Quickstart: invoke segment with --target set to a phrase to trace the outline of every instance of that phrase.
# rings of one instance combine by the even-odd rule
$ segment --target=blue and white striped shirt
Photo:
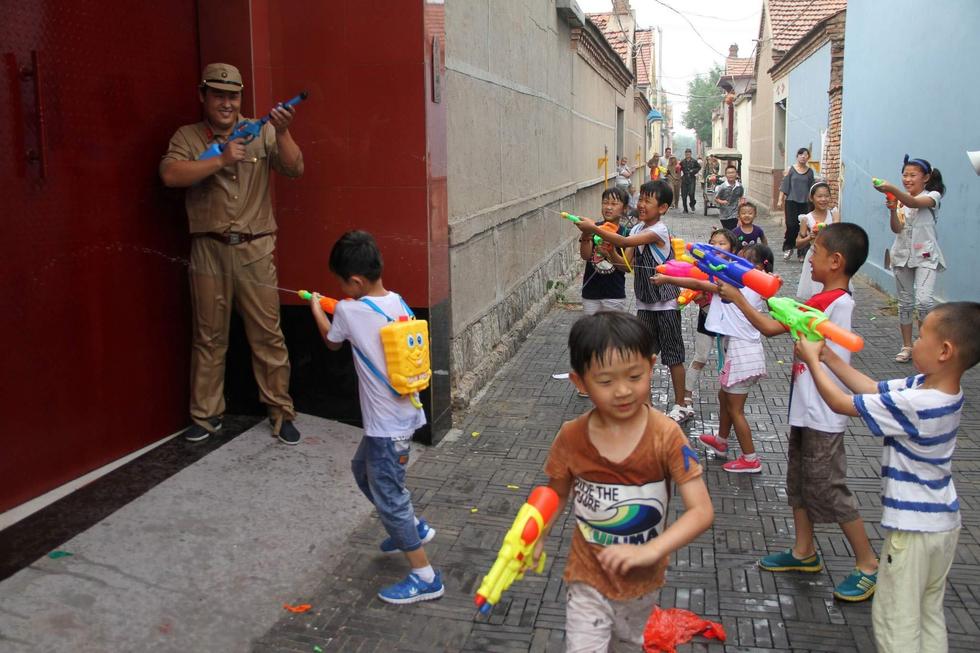
[[[854,405],[873,434],[884,438],[881,473],[883,513],[881,523],[886,528],[908,531],[941,532],[960,527],[959,503],[952,478],[951,466],[964,398],[962,392],[952,395],[933,389],[921,388],[926,376],[919,376],[880,382],[878,386],[879,394],[854,395]]]

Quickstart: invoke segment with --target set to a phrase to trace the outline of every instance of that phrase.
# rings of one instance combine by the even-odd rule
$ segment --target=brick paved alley
[[[378,588],[405,575],[405,560],[380,556],[376,547],[385,534],[374,516],[351,532],[339,563],[314,594],[300,598],[314,606],[309,613],[287,616],[255,644],[256,651],[405,651],[563,651],[564,589],[560,574],[571,540],[572,521],[564,514],[546,546],[551,559],[544,576],[531,576],[512,586],[489,618],[474,619],[473,595],[481,577],[491,566],[503,535],[531,488],[545,481],[542,468],[550,444],[561,423],[586,411],[588,400],[578,398],[567,381],[552,379],[552,373],[567,371],[566,333],[581,313],[570,288],[565,303],[552,310],[469,410],[457,418],[457,429],[437,447],[425,451],[411,469],[409,483],[417,508],[439,531],[426,550],[443,573],[447,591],[440,601],[401,607],[387,606],[374,596]],[[717,460],[707,460],[705,477],[717,512],[713,528],[673,557],[659,604],[685,608],[723,623],[729,638],[725,645],[700,640],[680,651],[762,650],[873,651],[869,604],[846,605],[832,600],[832,589],[850,570],[852,557],[837,526],[818,528],[819,548],[827,567],[817,575],[770,574],[755,567],[759,556],[790,546],[792,520],[783,489],[791,340],[783,336],[767,343],[769,378],[753,390],[746,407],[764,465],[761,475],[727,475]],[[976,434],[980,425],[980,377],[974,369],[963,388],[967,398],[954,468],[964,524],[945,599],[951,651],[974,650],[980,633],[980,457]],[[899,343],[897,322],[886,296],[858,281],[854,327],[866,340],[865,350],[855,357],[855,365],[877,379],[911,374],[912,367],[891,362]],[[848,428],[849,485],[856,494],[874,547],[881,545],[878,468],[880,445],[857,419]],[[698,419],[687,426],[690,435],[712,427],[717,419],[716,381],[711,360],[702,379]],[[668,221],[673,231],[688,239],[704,239],[716,219],[673,215]],[[785,278],[784,295],[794,295],[800,264],[778,260],[775,270]],[[656,407],[667,408],[667,368],[656,367],[653,397]],[[777,243],[781,227],[771,220],[760,221]],[[695,310],[685,312],[685,331],[693,331]]]

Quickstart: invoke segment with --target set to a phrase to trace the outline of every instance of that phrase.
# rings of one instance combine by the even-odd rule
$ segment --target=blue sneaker
[[[435,537],[436,532],[434,528],[430,527],[424,519],[420,519],[417,529],[418,535],[423,545],[427,543]],[[382,553],[390,555],[404,552],[396,546],[392,538],[388,537],[380,545],[380,549]]]
[[[802,560],[795,557],[792,552],[792,548],[787,550],[769,555],[763,558],[758,561],[758,566],[764,570],[776,572],[788,571],[819,572],[824,568],[820,556],[816,553]]]
[[[411,573],[402,581],[379,591],[378,596],[383,601],[394,604],[407,604],[436,599],[444,595],[444,587],[441,581],[441,573],[436,570],[434,580],[430,583],[425,582],[415,574]]]
[[[859,602],[869,599],[875,592],[876,588],[877,572],[870,574],[866,574],[859,569],[855,568],[834,590],[833,595],[840,600],[852,602]]]

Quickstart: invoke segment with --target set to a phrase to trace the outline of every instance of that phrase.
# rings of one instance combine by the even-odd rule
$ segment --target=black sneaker
[[[299,432],[294,425],[292,421],[283,421],[279,431],[278,439],[285,444],[290,445],[296,445],[300,442],[301,436]]]
[[[213,433],[219,432],[222,426],[222,421],[220,417],[213,417],[208,420],[213,429],[209,430],[195,422],[184,432],[183,436],[186,441],[191,442],[198,442],[207,438]]]

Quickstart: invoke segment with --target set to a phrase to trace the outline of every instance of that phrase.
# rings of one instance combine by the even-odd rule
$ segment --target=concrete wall
[[[749,169],[746,193],[751,200],[767,210],[773,205],[773,109],[773,83],[768,71],[773,65],[771,45],[772,37],[767,13],[768,7],[764,4],[763,32],[758,51],[756,69],[757,76],[755,97],[752,103],[752,120],[750,157],[751,165]]]
[[[716,113],[712,112],[712,124],[710,147],[712,149],[724,147],[725,144],[724,139],[725,128],[724,130],[724,123],[720,113]]]
[[[742,173],[743,183],[748,178],[751,165],[752,114],[753,100],[750,98],[736,100],[735,111],[735,149],[739,151],[742,155]]]
[[[603,183],[596,161],[608,147],[610,177],[615,174],[617,108],[624,110],[625,154],[633,164],[638,146],[642,149],[645,118],[634,106],[632,84],[625,88],[595,60],[609,54],[578,33],[558,16],[554,1],[449,0],[446,4],[446,77],[449,229],[452,311],[452,366],[454,403],[465,404],[512,352],[527,331],[549,305],[549,292],[559,280],[568,282],[581,263],[577,251],[577,231],[557,214],[562,210],[594,216],[598,214]]]
[[[811,161],[821,162],[823,158],[821,135],[828,130],[829,103],[828,90],[830,86],[831,62],[831,45],[828,41],[820,47],[792,70],[789,74],[789,95],[787,103],[786,139],[786,154],[779,167],[786,168],[795,161],[795,153],[801,147],[808,147],[811,151]]]
[[[842,213],[845,220],[859,223],[869,232],[872,253],[862,271],[894,295],[894,282],[890,271],[883,268],[883,252],[893,241],[881,195],[871,189],[870,177],[877,176],[899,184],[903,154],[924,158],[940,169],[948,191],[941,204],[938,237],[949,269],[939,277],[938,295],[945,300],[980,300],[980,288],[968,269],[975,264],[980,243],[980,182],[965,154],[966,149],[980,149],[974,108],[980,105],[980,88],[963,77],[951,92],[949,71],[963,69],[963,54],[975,50],[976,25],[980,25],[980,3],[939,0],[929,6],[928,19],[934,29],[922,29],[906,17],[921,14],[922,4],[909,0],[887,2],[888,11],[881,11],[884,2],[850,3],[847,11],[841,158],[844,174]],[[900,71],[903,79],[914,80],[914,101],[910,103],[908,85],[895,83],[894,71]]]

